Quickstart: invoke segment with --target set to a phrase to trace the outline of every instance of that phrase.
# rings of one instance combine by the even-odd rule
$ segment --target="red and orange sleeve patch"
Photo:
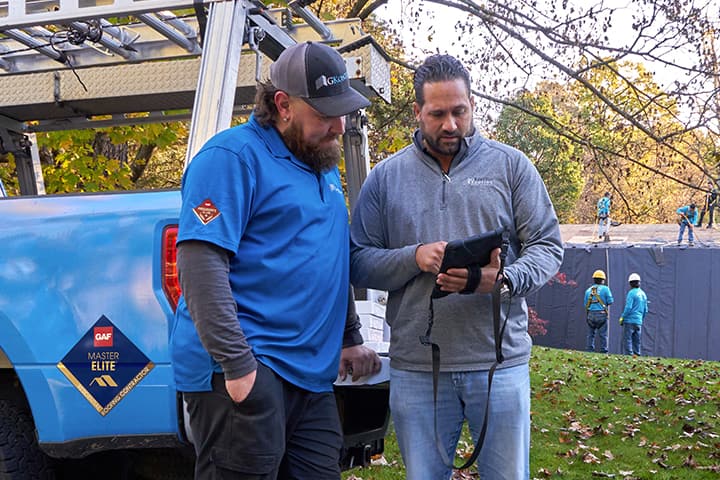
[[[203,201],[200,205],[196,206],[193,210],[196,215],[201,222],[206,225],[216,218],[220,216],[221,213],[218,209],[209,198]]]

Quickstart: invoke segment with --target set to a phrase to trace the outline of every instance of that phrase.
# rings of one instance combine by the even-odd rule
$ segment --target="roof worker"
[[[598,336],[600,353],[608,353],[608,327],[607,322],[609,315],[609,306],[614,300],[611,291],[606,284],[606,276],[603,270],[598,269],[592,274],[593,284],[585,291],[584,300],[586,315],[586,321],[588,325],[587,346],[587,351],[591,352],[595,352],[595,337]]]
[[[599,200],[597,204],[598,237],[602,239],[606,242],[610,241],[609,232],[611,202],[612,198],[611,194],[608,190]]]
[[[714,214],[714,210],[717,204],[718,191],[712,180],[708,180],[707,184],[708,190],[705,197],[705,202],[702,209],[700,213],[699,219],[696,225],[701,227],[706,211],[709,213],[709,221],[706,228],[713,228]]]
[[[677,209],[676,213],[680,216],[678,220],[680,227],[677,242],[678,246],[681,245],[684,234],[685,228],[688,228],[688,246],[694,246],[694,226],[697,221],[698,214],[695,203],[691,203],[690,205],[684,206]]]
[[[623,326],[623,344],[624,354],[641,356],[641,342],[642,326],[644,319],[648,312],[648,303],[646,294],[640,287],[641,277],[636,273],[631,273],[628,278],[630,289],[627,294],[625,307],[618,323]]]

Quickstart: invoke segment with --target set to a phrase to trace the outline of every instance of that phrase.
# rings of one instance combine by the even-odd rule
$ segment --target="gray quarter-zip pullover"
[[[431,371],[431,348],[420,344],[419,338],[427,328],[430,296],[436,276],[421,271],[415,261],[415,251],[419,244],[454,240],[504,227],[509,230],[511,240],[505,271],[512,288],[511,304],[503,300],[502,319],[509,315],[503,339],[504,368],[528,362],[532,343],[527,331],[528,313],[524,296],[545,284],[558,270],[562,260],[563,252],[557,217],[541,178],[529,159],[519,151],[501,143],[489,140],[476,133],[465,138],[447,173],[442,171],[438,162],[423,150],[420,132],[416,130],[413,143],[380,163],[371,171],[362,188],[351,222],[351,280],[355,286],[389,291],[386,319],[391,328],[390,364],[397,369]],[[495,360],[491,295],[487,294],[458,295],[453,294],[434,301],[434,325],[431,340],[438,344],[442,353],[441,371],[488,370]]]

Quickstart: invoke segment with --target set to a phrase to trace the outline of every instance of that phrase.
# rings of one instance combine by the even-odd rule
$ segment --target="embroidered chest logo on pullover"
[[[478,177],[471,177],[466,180],[466,184],[472,186],[489,186],[493,184],[493,181],[489,179],[486,179]]]

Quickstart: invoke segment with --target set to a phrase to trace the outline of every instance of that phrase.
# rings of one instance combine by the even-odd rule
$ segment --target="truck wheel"
[[[4,398],[0,398],[0,480],[51,480],[55,478],[50,459],[40,450],[36,439],[34,423],[28,406],[21,400]]]

